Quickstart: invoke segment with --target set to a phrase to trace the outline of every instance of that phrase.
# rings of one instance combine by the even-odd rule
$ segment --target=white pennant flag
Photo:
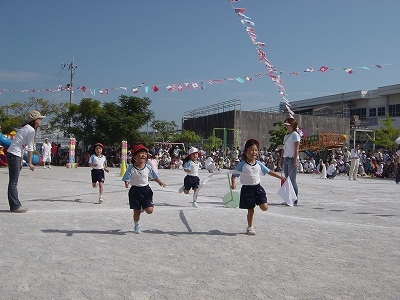
[[[293,207],[294,205],[294,203],[297,199],[293,186],[291,182],[290,177],[289,177],[287,178],[286,178],[285,182],[278,191],[277,193],[289,206]]]

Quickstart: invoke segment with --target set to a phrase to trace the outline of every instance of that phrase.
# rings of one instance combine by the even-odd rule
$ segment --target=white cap
[[[192,146],[189,150],[188,154],[190,155],[194,153],[198,153],[199,151],[197,148],[193,147]]]

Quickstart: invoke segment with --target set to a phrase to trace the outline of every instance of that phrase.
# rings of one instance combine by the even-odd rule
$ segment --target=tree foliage
[[[197,135],[194,131],[184,130],[180,133],[178,133],[174,134],[173,138],[173,142],[179,142],[183,143],[188,144],[201,142],[202,138],[201,136]]]
[[[268,151],[273,151],[283,144],[283,140],[285,135],[286,135],[286,128],[282,121],[278,121],[280,122],[274,122],[273,125],[274,127],[278,126],[278,128],[276,129],[269,130],[270,140],[269,140],[271,144],[269,148],[268,147]]]
[[[166,141],[171,141],[171,139],[174,133],[176,133],[177,124],[173,121],[167,122],[169,121],[161,120],[155,120],[151,123],[151,127],[152,129],[157,131],[157,136],[159,132],[163,142]]]
[[[56,115],[61,111],[67,106],[64,104],[55,104],[48,100],[42,98],[30,97],[27,101],[23,102],[17,102],[6,105],[0,107],[0,120],[3,133],[8,133],[19,128],[25,120],[26,113],[32,110],[37,110],[43,115],[49,117]],[[50,132],[52,129],[48,126],[46,121],[46,123],[42,123],[41,130],[45,132]]]
[[[400,135],[400,129],[393,128],[393,124],[392,119],[388,114],[385,119],[379,119],[383,126],[379,129],[375,131],[375,139],[373,142],[376,146],[384,148],[389,149],[395,150],[397,147],[397,145],[395,141]]]
[[[130,96],[120,95],[118,103],[110,102],[106,102],[102,104],[97,100],[90,98],[83,98],[79,104],[70,104],[67,109],[60,112],[56,117],[52,119],[51,124],[54,128],[58,128],[63,131],[64,136],[73,136],[78,140],[82,141],[87,145],[93,144],[97,142],[101,142],[107,145],[118,146],[122,140],[126,140],[130,143],[140,142],[145,143],[149,141],[148,137],[140,133],[139,129],[152,119],[154,115],[153,111],[147,109],[151,103],[150,99],[146,97],[142,98]]]

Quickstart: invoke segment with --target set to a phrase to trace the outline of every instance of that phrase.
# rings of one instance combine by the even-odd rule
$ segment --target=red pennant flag
[[[159,88],[158,87],[154,85],[155,86],[152,86],[153,91],[155,92],[159,91]]]
[[[234,11],[235,9],[235,13],[245,13],[246,11],[246,9],[244,8],[235,8]]]
[[[325,66],[321,66],[321,69],[320,67],[319,72],[327,72],[325,71],[329,70],[329,68]]]
[[[190,91],[190,84],[188,83],[184,83],[188,91],[189,89]]]

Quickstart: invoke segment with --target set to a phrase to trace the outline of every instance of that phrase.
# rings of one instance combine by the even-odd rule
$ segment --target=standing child
[[[262,211],[266,211],[268,208],[266,192],[260,184],[261,181],[260,176],[261,171],[264,175],[268,174],[281,180],[284,182],[285,178],[273,172],[257,159],[259,144],[257,140],[253,139],[249,139],[245,144],[242,159],[237,166],[235,170],[239,171],[241,173],[232,175],[231,184],[232,189],[236,189],[236,177],[240,177],[240,181],[242,185],[240,196],[240,201],[239,208],[248,210],[247,217],[247,221],[248,225],[246,234],[251,235],[255,235],[255,230],[253,226],[253,218],[255,205],[258,205]]]
[[[133,148],[132,152],[133,164],[129,165],[122,179],[125,183],[125,187],[127,188],[131,185],[128,195],[129,195],[129,199],[130,209],[133,209],[134,231],[136,233],[141,233],[141,228],[139,224],[140,216],[143,209],[148,214],[152,213],[154,208],[153,201],[153,192],[149,185],[149,175],[162,187],[166,186],[159,178],[157,174],[149,164],[147,164],[148,150],[144,145],[139,144]]]
[[[105,175],[104,170],[108,173],[106,157],[103,154],[104,149],[104,145],[100,143],[96,143],[94,146],[95,153],[89,158],[89,166],[92,167],[91,173],[92,183],[93,188],[99,187],[99,198],[98,202],[101,204],[104,200],[103,197],[104,189]]]
[[[198,160],[199,156],[199,152],[197,148],[191,147],[189,150],[187,157],[183,160],[183,169],[187,174],[184,179],[184,185],[179,189],[179,193],[183,193],[188,194],[191,189],[195,190],[194,191],[192,205],[193,207],[198,208],[197,199],[197,191],[199,187],[200,181],[198,174],[199,169],[200,165]]]

